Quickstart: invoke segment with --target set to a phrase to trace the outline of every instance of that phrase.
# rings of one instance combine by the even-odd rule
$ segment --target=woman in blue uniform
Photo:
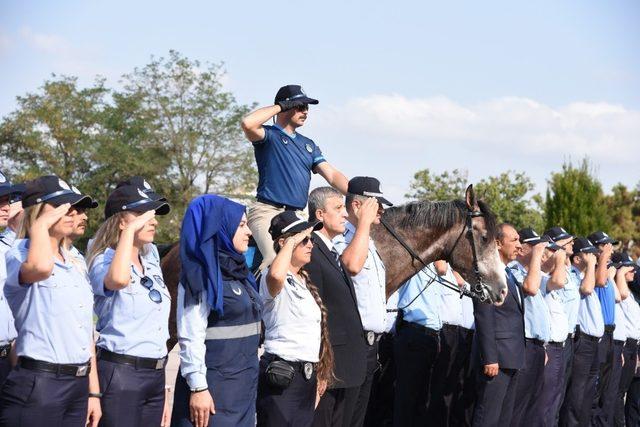
[[[177,320],[181,364],[176,383],[172,420],[171,426],[221,427],[254,426],[258,375],[258,350],[261,328],[262,304],[256,289],[256,284],[243,255],[247,250],[251,233],[247,225],[244,206],[217,195],[205,195],[195,198],[189,205],[183,221],[180,241],[181,277],[178,289]]]
[[[105,211],[105,221],[98,230],[90,246],[88,254],[89,274],[95,297],[94,309],[98,319],[96,328],[100,335],[96,345],[100,385],[103,394],[101,426],[110,427],[160,426],[163,416],[165,393],[165,379],[164,368],[167,358],[168,320],[170,308],[170,295],[164,283],[161,270],[152,249],[157,222],[154,216],[167,214],[170,209],[166,202],[153,200],[141,189],[132,185],[124,185],[113,191],[106,202]]]
[[[13,313],[18,334],[16,341],[17,365],[10,373],[0,392],[0,425],[32,427],[43,426],[96,426],[100,417],[99,386],[95,366],[92,314],[93,298],[85,267],[64,249],[63,242],[73,231],[75,210],[91,208],[93,204],[92,198],[74,192],[66,182],[55,176],[44,176],[27,183],[22,202],[25,209],[23,222],[14,245],[6,254],[7,278],[5,284],[5,295]]]
[[[314,224],[301,219],[292,211],[284,211],[272,219],[269,231],[274,241],[275,259],[262,276],[260,284],[260,294],[264,301],[265,351],[260,361],[260,371],[257,406],[257,425],[263,427],[295,426],[300,427],[309,426],[313,423],[315,403],[333,380],[333,354],[328,335],[326,312],[318,291],[302,268],[311,261],[312,244],[310,233],[323,227],[321,221]]]

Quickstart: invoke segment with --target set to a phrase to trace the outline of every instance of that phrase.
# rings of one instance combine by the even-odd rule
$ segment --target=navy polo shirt
[[[257,197],[274,203],[286,205],[302,210],[307,204],[311,175],[317,165],[326,161],[319,147],[310,139],[298,133],[290,136],[277,126],[263,126],[265,133],[265,139],[253,143],[255,157],[258,169],[259,177],[257,192]]]
[[[615,285],[611,279],[607,279],[607,283],[604,287],[600,287],[596,286],[595,289],[596,292],[600,301],[605,326],[606,325],[611,325],[615,324],[615,292],[614,287]]]

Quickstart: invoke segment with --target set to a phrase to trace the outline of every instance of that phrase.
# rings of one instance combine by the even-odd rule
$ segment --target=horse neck
[[[376,244],[376,247],[385,266],[387,296],[391,295],[397,288],[424,267],[420,261],[414,260],[406,249],[381,225],[372,228],[371,236]],[[429,227],[407,230],[398,227],[393,229],[415,253],[427,264],[445,257],[449,245],[451,230],[435,230]]]

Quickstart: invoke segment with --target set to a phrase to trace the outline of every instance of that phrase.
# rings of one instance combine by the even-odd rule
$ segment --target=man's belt
[[[433,336],[434,337],[439,338],[439,331],[438,331],[434,329],[411,322],[403,321],[401,327],[402,328],[406,327],[427,335]]]
[[[18,366],[25,369],[34,371],[54,373],[60,375],[67,375],[77,377],[86,377],[90,372],[90,362],[86,362],[85,364],[57,364],[28,358],[20,356],[18,360]]]
[[[626,341],[624,340],[614,340],[616,339],[613,340],[614,344],[623,345],[624,345]]]
[[[609,325],[604,325],[604,329],[605,333],[613,333],[613,332],[615,329],[615,324],[607,324]]]
[[[545,341],[535,338],[525,338],[525,340],[526,342],[535,344],[540,346],[544,346],[545,342]]]
[[[638,345],[638,339],[631,338],[627,338],[625,344],[628,345]]]
[[[277,208],[287,210],[296,211],[304,209],[305,208],[300,208],[284,204],[282,204],[274,202],[261,198],[260,198],[255,199],[260,203],[266,204]]]
[[[4,359],[8,357],[10,353],[11,349],[11,344],[12,343],[0,346],[0,359]]]
[[[546,344],[547,347],[549,347],[564,348],[566,345],[566,341],[560,342],[553,342],[551,341]]]
[[[157,370],[164,369],[168,357],[160,358],[160,359],[140,357],[133,356],[115,353],[98,347],[97,355],[98,359],[126,365],[134,367],[137,369],[152,369]]]
[[[597,337],[590,335],[587,334],[581,331],[580,331],[578,336],[580,337],[578,338],[589,340],[587,341],[599,342],[601,341],[601,337]]]
[[[376,341],[377,343],[380,339],[382,334],[380,333],[376,333],[372,331],[366,331],[365,329],[364,334],[365,340],[369,346],[373,346]]]
[[[288,364],[295,370],[303,374],[306,380],[310,380],[314,371],[317,369],[317,364],[312,362],[298,361],[289,361],[282,358],[276,355],[268,353],[264,354],[265,359],[269,362],[276,360],[282,361]]]

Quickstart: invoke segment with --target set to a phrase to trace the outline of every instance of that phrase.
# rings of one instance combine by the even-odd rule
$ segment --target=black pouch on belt
[[[283,389],[287,388],[291,383],[295,374],[295,370],[290,364],[285,361],[281,360],[275,360],[270,362],[265,371],[269,384],[276,387]]]

